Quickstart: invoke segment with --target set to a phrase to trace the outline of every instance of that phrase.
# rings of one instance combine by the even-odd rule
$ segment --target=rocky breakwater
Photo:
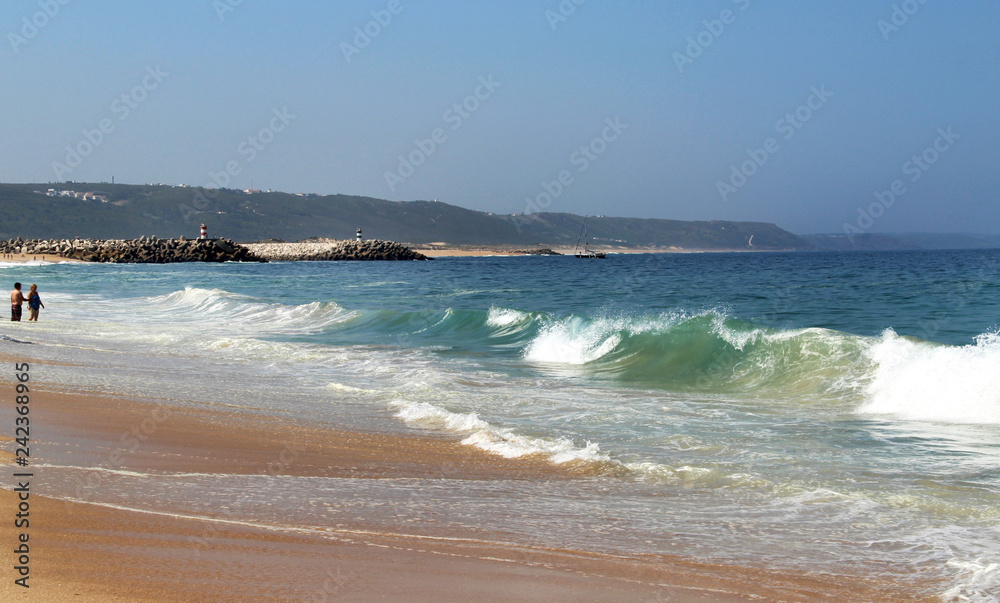
[[[399,243],[379,240],[367,240],[363,241],[351,240],[318,239],[292,243],[284,242],[250,243],[245,246],[254,254],[270,261],[402,261],[425,260],[429,258]]]
[[[32,255],[53,255],[69,259],[105,263],[155,263],[160,264],[186,262],[262,262],[266,261],[253,253],[244,246],[227,239],[160,239],[156,237],[142,237],[131,240],[97,240],[93,239],[31,240],[13,239],[0,243],[0,249],[3,253]]]
[[[541,248],[537,249],[532,249],[512,250],[508,253],[518,255],[564,255],[555,251],[550,248]]]

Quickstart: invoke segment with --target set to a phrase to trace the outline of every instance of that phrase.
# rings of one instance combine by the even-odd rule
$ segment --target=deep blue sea
[[[247,522],[306,529],[359,524],[384,515],[386,501],[397,501],[398,533],[434,533],[434,528],[505,534],[513,542],[624,554],[660,553],[760,567],[934,580],[942,601],[997,601],[1000,576],[1000,251],[610,255],[606,260],[547,257],[448,258],[412,263],[275,263],[260,265],[0,265],[4,280],[37,283],[45,305],[39,324],[5,325],[0,334],[31,343],[31,355],[57,361],[44,375],[54,385],[137,396],[180,407],[221,401],[247,412],[289,415],[364,429],[438,432],[493,454],[594,467],[577,480],[497,482],[460,480],[358,480],[257,476],[138,474],[102,467],[55,464],[44,468],[50,495],[130,508],[182,508],[193,514],[224,507]],[[115,487],[79,488],[81,474],[97,474]],[[24,344],[2,340],[0,350],[15,356]]]

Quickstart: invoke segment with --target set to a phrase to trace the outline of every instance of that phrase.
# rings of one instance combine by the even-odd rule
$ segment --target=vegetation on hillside
[[[241,242],[269,239],[300,240],[312,237],[353,238],[357,228],[362,228],[366,237],[417,244],[439,242],[461,245],[574,245],[585,218],[571,214],[541,213],[524,216],[495,215],[431,201],[395,202],[365,197],[338,195],[325,196],[278,193],[246,193],[237,190],[155,185],[65,183],[57,185],[33,184],[0,184],[0,238],[130,238],[153,235],[164,238],[197,236],[201,222],[208,224],[210,236],[223,236]],[[590,244],[629,247],[678,247],[686,249],[810,249],[810,244],[772,224],[736,222],[688,222],[665,220],[597,217],[586,221]],[[108,202],[46,195],[49,190],[99,194]]]

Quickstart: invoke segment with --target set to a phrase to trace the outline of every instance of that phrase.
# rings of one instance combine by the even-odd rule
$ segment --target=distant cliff
[[[365,237],[419,244],[442,242],[461,245],[574,246],[585,218],[573,214],[540,213],[523,216],[497,215],[426,200],[402,203],[371,198],[340,195],[327,196],[206,189],[179,186],[67,183],[63,184],[0,184],[0,238],[127,239],[153,235],[161,238],[198,237],[200,223],[207,223],[210,237],[224,237],[241,242],[267,239],[300,240],[312,237],[352,238],[357,228],[363,228]],[[669,220],[602,217],[588,219],[587,229],[592,245],[720,250],[802,250],[812,248],[805,240],[772,224],[741,222],[688,222]]]

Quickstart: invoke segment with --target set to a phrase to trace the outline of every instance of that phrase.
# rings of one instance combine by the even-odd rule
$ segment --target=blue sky
[[[677,2],[642,0],[515,0],[492,4],[449,1],[366,0],[357,2],[198,0],[112,2],[104,0],[6,0],[0,9],[0,107],[0,182],[45,182],[58,180],[222,184],[297,192],[341,193],[399,200],[433,199],[495,213],[546,211],[695,220],[750,220],[772,222],[797,233],[844,232],[846,226],[865,232],[1000,232],[1000,102],[1000,4],[992,0],[841,0],[837,2],[722,0]]]

